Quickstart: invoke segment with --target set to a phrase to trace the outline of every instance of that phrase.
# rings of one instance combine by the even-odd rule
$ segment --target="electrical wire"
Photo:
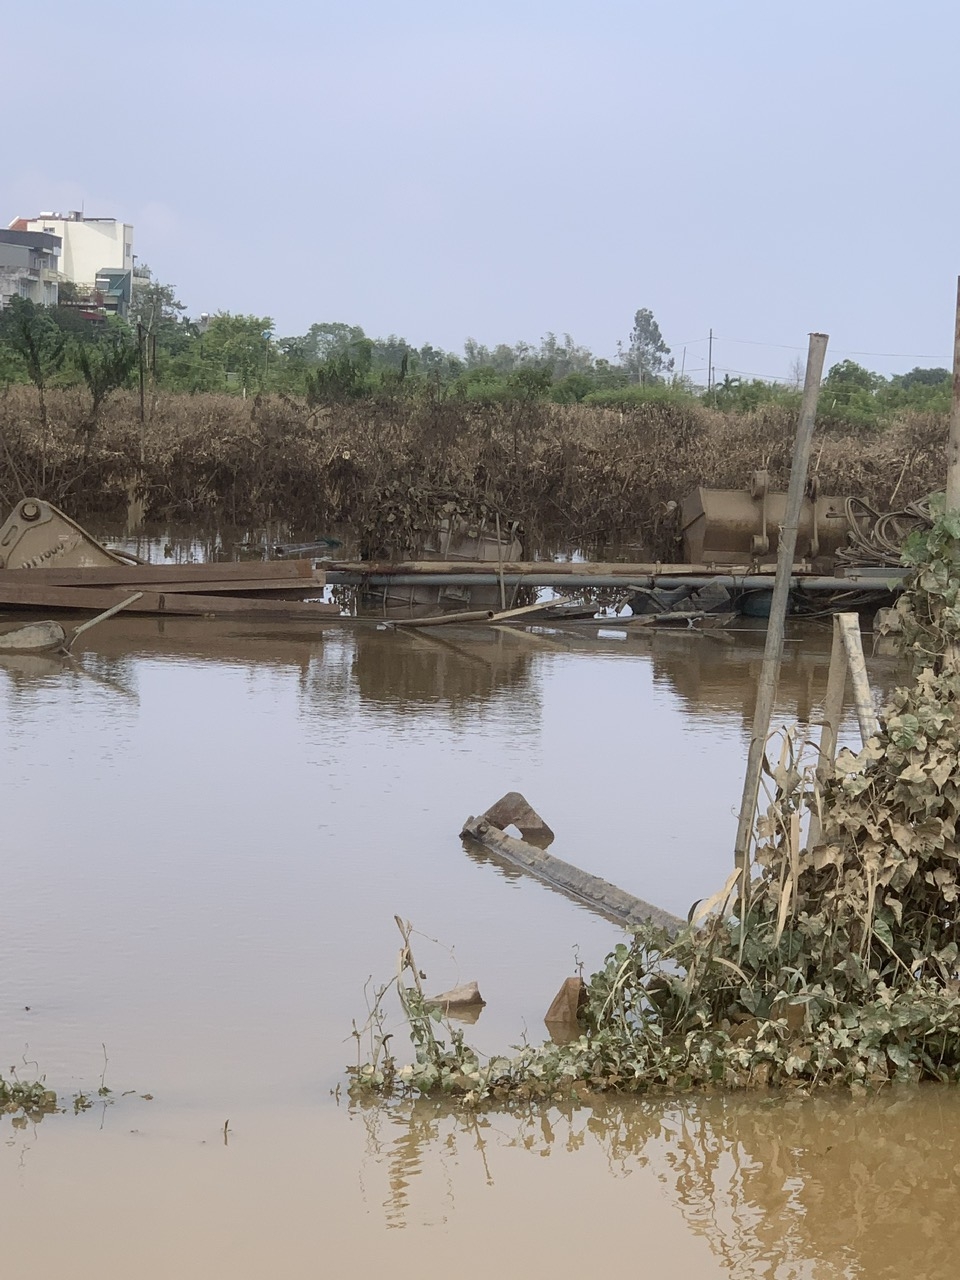
[[[881,358],[927,360],[948,363],[951,358],[941,354],[936,355],[917,353],[903,353],[877,352],[848,349],[840,349],[833,354],[847,356],[867,356]],[[712,339],[714,343],[724,342],[741,345],[749,345],[765,348],[795,351],[807,351],[807,346],[727,337],[714,333]],[[709,342],[709,336],[674,344],[673,350]]]
[[[902,546],[913,531],[931,528],[933,520],[928,499],[917,501],[900,510],[881,513],[859,498],[849,497],[844,504],[848,527],[848,545],[837,549],[836,556],[838,563],[854,566],[900,566]]]

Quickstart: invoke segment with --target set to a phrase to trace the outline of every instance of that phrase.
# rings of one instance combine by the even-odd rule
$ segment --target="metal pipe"
[[[669,589],[684,585],[698,588],[715,584],[739,591],[759,589],[770,590],[775,586],[775,576],[770,574],[740,575],[731,574],[639,575],[626,579],[621,575],[552,573],[548,568],[541,572],[526,574],[504,574],[504,580],[508,585],[543,586],[573,588],[606,587],[660,587]],[[328,585],[385,587],[438,586],[497,586],[501,580],[497,573],[367,573],[327,570],[325,575]],[[788,580],[790,590],[820,592],[855,592],[884,594],[901,589],[903,574],[892,568],[888,576],[859,578],[817,575],[795,575]]]

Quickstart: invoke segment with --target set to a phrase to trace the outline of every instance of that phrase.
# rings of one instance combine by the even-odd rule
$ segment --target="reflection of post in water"
[[[693,713],[717,713],[725,718],[735,713],[747,728],[753,723],[757,686],[763,655],[763,631],[747,634],[724,633],[722,641],[680,633],[673,636],[660,633],[650,651],[655,679],[669,686]],[[800,634],[787,638],[779,682],[779,701],[784,714],[803,725],[818,717],[825,694],[831,642],[830,629],[807,623]],[[894,657],[875,657],[870,661],[871,683],[885,693],[897,680],[898,662]]]
[[[566,1104],[470,1113],[436,1100],[406,1101],[390,1107],[354,1106],[353,1114],[375,1111],[381,1119],[368,1129],[367,1160],[386,1167],[389,1188],[384,1203],[390,1226],[406,1225],[417,1186],[428,1198],[430,1169],[443,1168],[445,1204],[455,1203],[451,1173],[471,1150],[482,1163],[486,1185],[493,1185],[491,1150],[571,1157],[590,1148],[601,1150],[610,1176],[622,1177],[644,1166],[657,1177],[692,1232],[705,1237],[732,1277],[803,1274],[871,1278],[887,1275],[954,1277],[960,1248],[960,1216],[956,1212],[956,1170],[960,1165],[960,1098],[952,1088],[932,1085],[916,1090],[890,1091],[862,1099],[843,1094],[811,1098],[776,1096],[597,1099],[591,1107]],[[588,1221],[590,1195],[604,1196],[603,1180],[584,1181],[574,1167],[571,1186]]]
[[[505,692],[514,694],[529,710],[537,709],[530,683],[530,672],[533,655],[529,648],[509,633],[481,627],[465,628],[447,627],[440,636],[435,629],[358,630],[355,635],[354,675],[361,699],[410,710],[419,705],[446,703],[454,707]]]

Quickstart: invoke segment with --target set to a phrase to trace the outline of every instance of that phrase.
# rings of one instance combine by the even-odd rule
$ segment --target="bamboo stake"
[[[420,618],[406,618],[393,620],[394,626],[413,627],[428,627],[460,623],[499,623],[527,615],[542,613],[559,604],[569,603],[572,598],[563,596],[500,612],[489,610],[470,611],[431,616]]]
[[[403,618],[390,620],[395,627],[409,627],[418,628],[463,623],[488,622],[495,618],[494,610],[476,610],[474,611],[464,611],[442,615],[436,615],[419,618]]]
[[[66,652],[70,651],[74,643],[80,635],[104,621],[112,617],[141,598],[144,593],[138,590],[127,598],[84,623],[74,629],[69,639],[64,645]]]
[[[879,728],[867,674],[858,617],[856,613],[844,613],[836,616],[847,658],[858,721],[863,743],[876,734]]]
[[[945,507],[948,512],[960,509],[960,278],[958,278],[957,305],[955,325],[955,339],[953,365],[953,385],[947,456],[947,467]]]
[[[945,511],[949,513],[960,509],[960,276],[958,279],[957,302],[953,367],[952,400],[947,451],[947,468],[945,502]],[[956,670],[960,665],[960,650],[956,643],[947,643],[943,657],[945,668]]]
[[[833,635],[819,751],[819,759],[816,775],[816,794],[818,807],[823,786],[836,758],[836,748],[842,712],[847,670],[847,659],[839,623],[839,615],[833,617]],[[819,808],[815,808],[811,813],[808,835],[808,847],[813,847],[819,842],[821,830]]]
[[[530,605],[504,610],[493,615],[490,621],[495,624],[522,616],[545,612],[554,607],[572,602],[572,597],[566,596],[558,596],[548,600],[536,602]]]
[[[735,866],[743,871],[741,890],[745,898],[749,890],[749,855],[759,791],[761,771],[777,692],[783,649],[785,622],[798,529],[809,464],[819,391],[828,338],[825,334],[814,333],[810,335],[803,396],[793,454],[784,521],[780,531],[777,566],[763,661],[741,802],[735,849]]]

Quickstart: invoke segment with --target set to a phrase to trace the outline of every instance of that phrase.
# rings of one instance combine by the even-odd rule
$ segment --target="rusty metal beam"
[[[206,595],[177,591],[168,593],[148,590],[129,608],[127,612],[191,616],[213,616],[228,615],[267,619],[329,618],[341,614],[338,604],[310,601],[281,601],[225,595]],[[28,609],[102,611],[120,602],[129,592],[129,587],[47,587],[40,585],[18,585],[9,581],[13,575],[3,575],[0,585],[0,605]]]
[[[326,574],[309,559],[257,562],[219,562],[196,564],[115,565],[99,567],[67,568],[19,568],[0,571],[0,582],[14,582],[24,585],[63,586],[153,586],[155,590],[175,589],[174,584],[204,584],[208,582],[249,583],[282,581],[288,586],[304,580],[311,585],[324,586]]]

